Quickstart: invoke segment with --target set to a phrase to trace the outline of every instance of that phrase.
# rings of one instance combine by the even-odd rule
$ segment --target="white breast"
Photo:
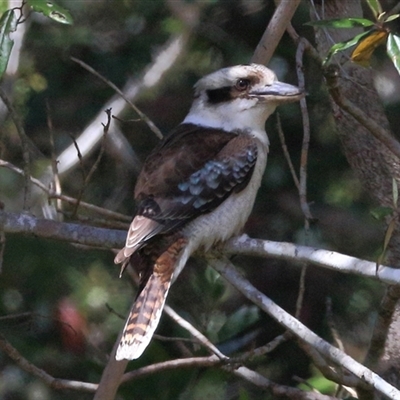
[[[246,222],[252,210],[257,192],[261,184],[261,180],[266,166],[268,147],[267,143],[264,139],[264,143],[258,142],[258,154],[256,163],[252,177],[245,189],[238,193],[234,193],[228,198],[212,212],[197,218],[184,228],[183,233],[189,240],[187,245],[174,274],[174,280],[182,270],[191,254],[198,249],[203,248],[207,250],[216,243],[225,241],[237,234],[239,234]]]

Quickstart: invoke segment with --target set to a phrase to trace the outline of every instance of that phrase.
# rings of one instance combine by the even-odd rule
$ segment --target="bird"
[[[181,123],[162,139],[146,159],[137,180],[134,192],[136,212],[128,231],[125,246],[119,251],[114,260],[116,264],[122,264],[121,273],[129,263],[137,270],[140,279],[137,296],[129,313],[115,356],[117,360],[131,360],[139,358],[150,342],[159,322],[169,289],[184,267],[189,257],[198,250],[208,251],[212,246],[222,243],[241,232],[252,210],[256,195],[266,166],[269,142],[265,129],[266,121],[279,105],[300,100],[304,95],[298,87],[279,81],[273,71],[260,64],[243,64],[221,69],[202,77],[194,86],[194,99],[188,114]]]

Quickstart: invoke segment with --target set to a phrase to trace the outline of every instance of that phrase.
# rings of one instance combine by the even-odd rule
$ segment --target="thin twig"
[[[74,218],[77,213],[79,206],[85,190],[93,175],[95,173],[104,153],[105,147],[105,143],[106,139],[109,129],[111,121],[111,109],[107,109],[105,112],[107,116],[107,123],[103,124],[103,135],[99,153],[89,172],[85,177],[82,185],[78,195],[76,204],[72,213],[72,218]],[[80,159],[82,162],[81,156]]]
[[[305,280],[306,282],[307,265],[306,263],[302,263],[299,282],[299,290],[298,295],[296,300],[295,317],[300,320],[301,318],[301,313],[306,287]]]
[[[303,127],[303,137],[301,154],[299,191],[301,208],[306,219],[305,223],[306,225],[306,230],[309,225],[309,223],[313,218],[311,214],[307,200],[307,166],[310,137],[310,124],[308,110],[305,96],[300,101],[300,106],[302,115]],[[296,53],[296,67],[299,87],[302,92],[305,93],[305,82],[303,68],[303,56],[306,46],[304,41],[300,40]]]
[[[164,309],[167,314],[178,324],[186,330],[203,345],[207,348],[219,358],[222,359],[227,359],[229,358],[219,351],[205,336],[192,325],[187,321],[181,317],[170,307],[167,304]]]
[[[345,370],[339,365],[335,368],[328,364],[326,358],[321,355],[313,346],[306,343],[304,341],[298,340],[298,344],[302,349],[311,359],[314,364],[327,380],[328,379],[340,385],[352,387],[361,387],[365,388],[369,387],[366,383],[360,380],[359,378]]]
[[[125,373],[121,379],[121,383],[123,383],[137,379],[141,378],[148,375],[172,369],[184,368],[205,367],[219,366],[224,364],[229,363],[229,360],[220,358],[215,355],[205,357],[196,357],[177,359],[171,360],[150,365]]]
[[[290,332],[286,332],[277,336],[271,341],[264,345],[246,352],[242,353],[239,355],[231,358],[232,362],[237,363],[244,363],[256,358],[263,356],[266,354],[270,353],[283,343],[285,342],[293,336]]]
[[[30,163],[30,149],[31,143],[26,134],[21,120],[19,116],[11,102],[5,92],[0,87],[0,97],[6,106],[9,113],[13,121],[18,133],[21,142],[21,146],[23,155],[25,184],[24,185],[24,193],[23,210],[28,212],[30,205],[31,189],[30,180],[29,178],[31,174],[30,172],[31,168]]]
[[[109,218],[130,223],[132,218],[123,214],[108,210],[98,206],[81,201],[79,206],[81,207]],[[61,194],[55,192],[50,189],[39,180],[33,177],[30,177],[30,181],[35,185],[48,194],[48,196],[50,199],[54,198],[59,199],[73,205],[76,205],[77,199]],[[17,167],[11,163],[0,159],[0,167],[4,167],[9,169],[19,174],[24,176],[24,171]]]
[[[51,151],[51,159],[52,175],[52,179],[50,185],[51,190],[57,193],[61,194],[61,185],[58,172],[57,162],[55,148],[54,135],[53,124],[50,111],[50,106],[47,100],[46,102],[47,118],[47,124],[49,132],[49,139]],[[61,202],[58,198],[54,202],[57,211],[61,209]]]
[[[0,316],[0,320],[1,322],[6,321],[20,319],[32,318],[33,313],[31,312],[25,312],[21,313],[7,315],[4,315]]]
[[[288,164],[291,175],[294,182],[299,192],[300,190],[300,184],[292,161],[287,147],[285,138],[280,119],[279,113],[277,113],[277,127],[278,133],[282,148],[286,161]]]
[[[164,138],[162,134],[158,128],[136,105],[132,103],[124,93],[124,92],[120,90],[117,86],[84,62],[74,57],[70,57],[70,59],[78,64],[92,74],[103,81],[109,86],[124,99],[129,106],[139,115],[140,119],[144,121],[155,135],[160,139]]]

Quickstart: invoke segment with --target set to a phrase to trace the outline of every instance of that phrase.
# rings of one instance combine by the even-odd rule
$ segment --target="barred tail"
[[[127,360],[138,359],[148,345],[159,323],[169,289],[178,263],[187,261],[180,259],[181,252],[187,242],[184,238],[179,238],[165,251],[155,261],[152,273],[146,283],[133,305],[124,328],[123,334],[116,353],[116,360],[129,359]]]
[[[158,274],[152,274],[146,285],[138,297],[133,305],[124,328],[123,336],[117,350],[116,356],[116,360],[129,359],[127,360],[138,359],[148,345],[159,323],[171,282],[171,279],[166,281]]]

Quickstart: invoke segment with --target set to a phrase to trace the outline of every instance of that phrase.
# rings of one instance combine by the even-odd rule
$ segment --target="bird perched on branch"
[[[130,261],[141,277],[138,294],[128,317],[116,355],[117,360],[138,358],[148,345],[159,322],[164,304],[171,284],[178,276],[192,253],[201,248],[207,250],[216,243],[225,241],[240,232],[249,216],[266,166],[269,142],[265,129],[265,122],[278,105],[299,100],[303,95],[297,87],[278,81],[275,73],[260,64],[234,66],[219,70],[200,79],[196,85],[193,104],[184,121],[162,140],[147,158],[137,181],[134,197],[137,204],[137,212],[130,226],[125,246],[116,256],[115,263],[122,263],[122,271]]]

